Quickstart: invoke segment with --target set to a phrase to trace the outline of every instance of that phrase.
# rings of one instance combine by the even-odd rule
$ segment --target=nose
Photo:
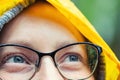
[[[45,56],[41,58],[40,68],[38,72],[37,72],[32,80],[64,80],[64,79],[60,74],[58,70],[55,66],[53,60],[50,56]]]

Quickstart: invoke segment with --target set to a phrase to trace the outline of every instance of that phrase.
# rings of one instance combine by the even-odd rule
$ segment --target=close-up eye
[[[70,54],[72,55],[68,55],[67,58],[66,56],[64,61],[67,62],[76,62],[80,61],[79,56],[78,55]]]
[[[80,53],[74,52],[65,52],[67,53],[63,53],[63,55],[60,55],[62,56],[57,59],[56,57],[58,63],[78,63],[79,61],[79,63],[83,61],[82,59],[82,55],[81,57]]]
[[[38,64],[36,63],[39,59],[38,55],[33,51],[29,49],[17,46],[3,46],[5,47],[0,47],[0,59],[1,57],[0,61],[1,65],[9,65],[7,64],[12,65],[19,65],[17,64],[22,65],[34,65]]]
[[[36,70],[36,61],[40,59],[39,58],[37,54],[33,51],[29,49],[23,47],[17,46],[2,46],[4,47],[0,47],[0,73],[4,73],[1,71],[3,71],[9,74],[14,73],[20,74],[20,75],[24,74],[25,75],[24,73],[29,73],[29,75],[35,74],[34,73]],[[25,79],[28,80],[30,79]]]
[[[19,56],[14,56],[10,57],[9,59],[7,59],[6,63],[26,63],[26,61],[23,57]]]

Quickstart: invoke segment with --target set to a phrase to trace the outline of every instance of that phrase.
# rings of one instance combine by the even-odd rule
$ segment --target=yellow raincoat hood
[[[105,80],[120,80],[120,64],[119,60],[118,60],[113,52],[101,37],[96,31],[94,28],[85,17],[76,7],[70,0],[47,0],[47,2],[48,2],[52,5],[61,13],[70,21],[79,32],[91,42],[98,45],[102,47],[103,51],[101,55],[103,55],[105,60],[104,63],[105,61]],[[35,0],[0,0],[0,30],[1,30],[5,23],[9,22],[12,18],[13,18],[26,7],[31,4],[35,2]],[[94,35],[94,39],[93,37]]]

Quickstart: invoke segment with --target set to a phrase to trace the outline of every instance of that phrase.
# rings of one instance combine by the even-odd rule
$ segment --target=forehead
[[[30,7],[24,11],[16,18],[8,24],[6,25],[6,29],[4,30],[3,31],[4,36],[8,36],[3,38],[6,38],[15,37],[16,40],[17,38],[17,37],[21,39],[27,39],[28,36],[32,36],[31,38],[35,37],[35,38],[37,37],[38,38],[37,34],[38,35],[43,35],[43,36],[45,35],[51,39],[50,37],[53,37],[53,35],[57,37],[58,36],[62,36],[62,38],[58,40],[64,39],[64,35],[67,39],[68,35],[67,32],[68,34],[73,36],[73,33],[76,37],[76,35],[80,35],[73,27],[73,25],[62,15],[54,8],[52,6],[39,3],[32,5],[32,7]],[[7,40],[9,39],[5,39],[3,40]],[[50,36],[51,33],[52,36]],[[47,35],[48,33],[49,35]],[[40,39],[40,36],[39,37]],[[24,38],[25,37],[27,38]]]
[[[4,35],[7,34],[11,33],[10,34],[16,33],[18,36],[18,34],[29,33],[35,34],[36,33],[42,33],[40,32],[45,33],[49,33],[51,30],[51,33],[57,33],[62,32],[60,33],[65,35],[64,32],[69,32],[66,27],[63,27],[65,26],[58,23],[54,22],[53,21],[42,18],[38,18],[40,19],[34,17],[26,16],[21,16],[17,18],[13,20],[13,21],[6,25],[6,30],[3,30]]]
[[[26,16],[25,18],[25,16],[23,17],[17,18],[6,26],[7,27],[6,30],[3,30],[2,41],[0,42],[5,43],[14,43],[21,44],[21,42],[24,43],[28,43],[32,45],[34,47],[41,47],[46,49],[46,47],[49,48],[48,50],[49,51],[50,51],[52,50],[49,50],[50,49],[50,46],[57,46],[55,45],[59,43],[70,42],[76,42],[76,39],[71,32],[62,25],[61,25],[58,23],[45,19],[41,18],[42,19],[38,19]],[[46,46],[44,45],[48,45]]]

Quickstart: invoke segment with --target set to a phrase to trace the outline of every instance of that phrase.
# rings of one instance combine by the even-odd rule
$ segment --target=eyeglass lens
[[[59,71],[65,78],[74,80],[78,79],[82,79],[90,77],[93,73],[96,67],[98,58],[98,52],[96,48],[96,47],[93,46],[88,44],[78,44],[74,45],[68,46],[57,51],[54,58],[56,64]],[[37,67],[36,64],[39,60],[40,59],[38,54],[35,52],[29,49],[21,47],[15,46],[2,46],[4,47],[0,47],[0,78],[2,78],[4,80],[29,80],[36,72]],[[10,77],[7,78],[5,77],[6,75]],[[16,75],[17,77],[19,79],[16,79]]]
[[[4,80],[29,80],[33,75],[36,71],[36,67],[35,65],[37,60],[39,60],[38,54],[37,56],[36,53],[28,49],[20,47],[14,46],[3,46],[5,47],[0,47],[0,78],[2,78]],[[5,77],[8,76],[10,77]],[[17,78],[19,79],[16,79]]]

